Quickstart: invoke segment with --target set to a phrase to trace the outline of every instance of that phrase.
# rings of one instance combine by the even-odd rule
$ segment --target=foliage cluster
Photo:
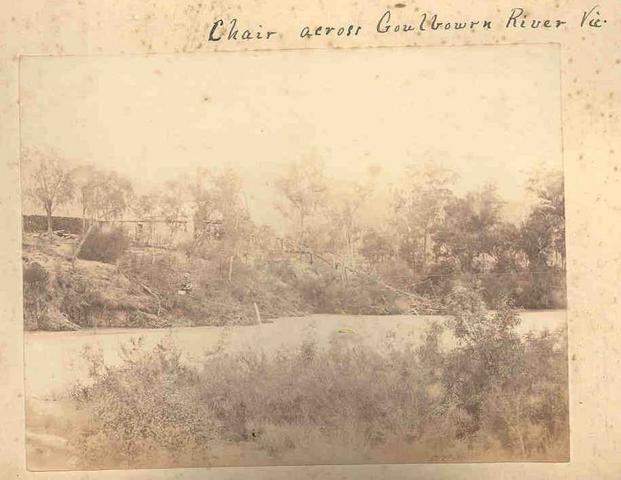
[[[527,191],[531,198],[529,210],[520,223],[507,220],[506,203],[491,184],[458,196],[456,192],[456,174],[438,164],[426,163],[408,169],[387,200],[378,190],[378,169],[370,169],[366,178],[357,182],[337,181],[327,175],[323,163],[312,155],[290,164],[274,182],[276,205],[288,229],[279,235],[269,226],[259,226],[253,219],[239,174],[229,167],[168,181],[162,191],[135,196],[131,182],[119,175],[85,166],[68,171],[58,159],[35,152],[31,194],[44,206],[50,226],[52,205],[76,197],[82,207],[83,228],[97,220],[114,220],[131,211],[140,218],[162,218],[170,224],[171,233],[191,217],[194,234],[182,244],[171,245],[166,253],[148,256],[148,244],[143,252],[128,252],[130,241],[119,227],[107,231],[97,228],[85,237],[78,258],[123,265],[122,272],[154,292],[163,309],[164,324],[177,323],[208,325],[256,323],[256,306],[263,318],[311,313],[382,314],[408,313],[410,299],[423,297],[425,303],[444,305],[450,292],[463,283],[478,285],[489,308],[495,308],[507,299],[523,309],[565,308],[564,196],[562,175],[557,172],[537,172],[530,180]],[[186,273],[194,287],[190,295],[177,295]],[[62,192],[48,192],[49,179],[56,179]],[[127,324],[140,324],[133,316]],[[412,310],[418,313],[426,310],[420,306]]]
[[[114,263],[126,252],[129,246],[129,239],[122,229],[118,228],[113,228],[106,232],[100,228],[96,228],[86,236],[79,253],[79,258],[83,259],[108,263]]]
[[[172,343],[162,343],[150,352],[132,344],[122,366],[105,367],[100,358],[92,361],[92,384],[75,389],[74,396],[80,408],[87,409],[92,422],[74,442],[85,465],[101,467],[111,455],[121,455],[127,465],[167,452],[190,452],[204,459],[215,446],[225,444],[257,449],[271,461],[289,463],[304,452],[323,462],[334,462],[336,454],[348,453],[347,461],[382,461],[395,446],[409,445],[400,455],[399,461],[458,461],[490,458],[510,460],[566,458],[568,436],[566,339],[564,332],[517,335],[518,315],[508,304],[493,312],[486,310],[479,292],[459,287],[450,294],[450,305],[454,313],[444,325],[434,324],[419,345],[396,346],[388,336],[385,351],[335,335],[327,348],[321,348],[311,332],[298,348],[267,356],[258,349],[209,355],[199,366],[187,366]],[[443,339],[445,330],[451,339],[448,347]]]

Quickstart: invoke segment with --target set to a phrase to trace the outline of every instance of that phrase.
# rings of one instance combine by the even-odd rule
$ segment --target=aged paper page
[[[513,5],[509,3],[357,5],[345,2],[299,6],[193,3],[108,5],[28,2],[3,9],[2,77],[3,199],[3,315],[0,355],[2,417],[1,478],[193,478],[214,477],[441,478],[616,478],[621,474],[617,378],[618,203],[619,99],[619,9],[615,2]]]

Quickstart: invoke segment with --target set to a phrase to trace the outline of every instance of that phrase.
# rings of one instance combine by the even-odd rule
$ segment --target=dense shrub
[[[457,347],[445,354],[443,380],[447,394],[447,404],[464,413],[456,431],[457,437],[493,440],[503,448],[514,452],[523,459],[544,452],[556,442],[566,443],[568,435],[566,332],[550,333],[546,331],[537,336],[532,334],[522,337],[517,334],[516,328],[520,320],[516,312],[506,300],[493,312],[486,310],[481,293],[475,288],[458,287],[449,296],[449,308],[452,314],[446,324],[457,341]]]
[[[259,311],[262,320],[279,317],[305,314],[310,310],[297,290],[278,276],[270,263],[256,262],[250,265],[236,258],[234,264],[234,272],[230,281],[228,277],[228,266],[224,269],[215,256],[208,259],[178,255],[171,252],[167,252],[156,256],[133,254],[125,256],[121,263],[122,270],[131,277],[150,287],[160,295],[163,307],[172,321],[178,324],[207,325],[242,325],[255,324],[257,320],[255,303]],[[187,295],[179,295],[178,292],[188,274],[193,288]]]
[[[404,313],[396,303],[397,295],[380,284],[372,278],[350,274],[346,277],[329,268],[316,267],[312,270],[302,272],[291,282],[296,290],[300,292],[305,304],[310,306],[312,313],[362,314],[375,315]]]
[[[109,231],[104,231],[100,229],[96,229],[90,233],[84,242],[79,254],[79,258],[86,260],[91,260],[109,263],[113,263],[117,261],[129,246],[129,239],[122,229],[116,228]]]
[[[54,231],[63,230],[68,233],[71,233],[77,235],[82,232],[82,218],[70,217],[52,216],[52,228]],[[44,215],[22,215],[22,228],[25,233],[42,233],[47,231],[47,217]]]
[[[101,359],[92,362],[93,385],[76,389],[76,400],[89,412],[92,423],[82,431],[77,444],[83,463],[98,462],[88,455],[98,452],[112,452],[131,464],[136,458],[157,459],[166,452],[192,451],[199,457],[207,455],[211,446],[233,442],[262,450],[267,457],[285,462],[298,458],[322,461],[381,461],[390,445],[409,445],[397,459],[401,461],[459,461],[490,458],[507,460],[566,459],[568,433],[566,340],[563,332],[521,336],[515,333],[519,318],[508,305],[494,312],[487,311],[478,291],[460,287],[451,294],[452,315],[444,325],[432,325],[419,347],[396,347],[387,335],[386,348],[381,351],[335,333],[328,347],[319,347],[311,330],[301,345],[269,357],[253,349],[234,353],[212,353],[197,367],[185,366],[173,344],[164,343],[147,352],[135,344],[125,348],[123,365],[104,368]],[[455,341],[453,348],[443,349],[441,338],[446,329]]]
[[[135,327],[158,328],[169,326],[165,317],[158,315],[158,305],[157,300],[143,292],[139,286],[133,284],[110,266],[91,266],[87,266],[65,269],[60,266],[55,270],[51,287],[53,291],[53,300],[60,313],[65,316],[68,320],[81,327]]]
[[[451,270],[450,265],[435,265],[427,276],[416,283],[415,292],[429,298],[439,298],[444,303],[453,290],[460,285],[477,285],[481,296],[488,308],[494,309],[502,305],[508,300],[516,307],[535,310],[566,308],[566,294],[565,273],[551,268],[537,272],[519,271],[510,271],[504,272],[490,271],[478,273],[463,273]]]
[[[54,286],[59,302],[59,309],[68,319],[77,324],[84,327],[89,327],[94,325],[93,316],[98,313],[100,304],[101,293],[95,290],[88,277],[76,270],[63,272],[59,269],[55,274],[55,279]]]
[[[541,272],[531,273],[522,276],[520,283],[520,287],[516,296],[516,302],[524,308],[531,309],[559,309],[566,308],[566,281],[565,272],[550,269]]]
[[[23,281],[30,286],[37,289],[41,290],[45,290],[49,276],[47,270],[37,262],[33,262],[24,266],[23,273]]]
[[[79,329],[79,325],[71,321],[59,304],[62,296],[57,290],[57,280],[59,275],[58,271],[49,271],[37,262],[25,263],[23,268],[24,290],[24,330],[35,330],[39,329],[53,331],[75,330]]]
[[[201,368],[191,368],[180,364],[177,350],[172,345],[160,344],[151,351],[137,350],[131,345],[125,348],[133,352],[119,368],[104,367],[100,357],[91,360],[94,385],[74,389],[74,398],[92,421],[72,442],[79,453],[84,466],[103,466],[101,462],[133,465],[141,459],[156,461],[162,456],[190,450],[207,456],[210,446],[217,442],[253,442],[268,454],[278,458],[292,450],[318,447],[322,444],[338,444],[344,431],[349,431],[349,440],[355,443],[361,454],[384,443],[389,436],[397,434],[414,438],[422,428],[421,421],[430,402],[418,372],[415,351],[394,351],[389,359],[366,347],[351,348],[336,339],[328,350],[320,350],[310,338],[299,349],[285,352],[271,360],[251,350],[230,356],[225,354],[207,359]]]
[[[397,305],[395,294],[372,279],[351,274],[346,278],[332,268],[317,262],[313,265],[294,257],[283,259],[260,258],[250,262],[234,258],[232,277],[228,278],[228,260],[224,263],[215,251],[206,251],[201,258],[180,256],[170,252],[155,256],[134,254],[125,256],[120,267],[125,271],[163,295],[165,309],[179,321],[199,325],[252,324],[257,322],[255,303],[263,319],[314,313],[387,314],[403,313],[402,308]],[[177,295],[187,273],[191,280],[194,290],[188,295]]]
[[[488,305],[493,308],[500,304],[506,299],[511,299],[515,305],[527,309],[561,309],[566,308],[566,285],[564,272],[550,268],[535,272],[505,272],[501,273],[491,272],[479,275],[481,287],[481,292]]]
[[[48,298],[48,286],[49,274],[45,268],[35,261],[31,263],[23,266],[23,296],[24,300],[23,304],[24,312],[24,328],[27,330],[36,330],[47,310],[46,305]]]
[[[122,347],[121,356],[124,362],[121,367],[115,369],[105,368],[100,352],[86,350],[85,355],[90,361],[90,374],[96,382],[93,387],[76,386],[72,394],[78,401],[78,405],[87,406],[96,421],[95,429],[86,428],[72,443],[83,453],[85,462],[96,464],[105,460],[133,466],[140,465],[140,459],[158,457],[174,462],[179,456],[191,456],[196,449],[204,450],[214,435],[215,427],[207,410],[199,401],[195,387],[198,378],[195,372],[180,362],[180,353],[175,346],[165,340],[148,353],[141,350],[141,340],[134,340]]]

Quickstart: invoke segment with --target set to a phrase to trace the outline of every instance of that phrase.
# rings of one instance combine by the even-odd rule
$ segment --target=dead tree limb
[[[85,234],[83,235],[78,244],[72,256],[71,261],[72,265],[74,264],[80,253],[86,240],[94,228],[96,223],[92,223],[89,227]]]
[[[348,271],[355,275],[365,277],[385,288],[399,295],[407,297],[413,300],[419,304],[427,304],[429,307],[429,301],[419,295],[399,289],[385,282],[380,278],[369,272],[364,272],[345,265],[342,258],[335,254],[330,254],[339,259],[339,263],[342,265],[342,269],[345,274]],[[291,247],[285,251],[288,253],[295,254],[305,253],[315,257],[329,265],[333,265],[333,262],[327,259],[321,255],[307,248],[301,249],[296,249]],[[417,309],[412,306],[410,306],[415,315],[419,315]]]

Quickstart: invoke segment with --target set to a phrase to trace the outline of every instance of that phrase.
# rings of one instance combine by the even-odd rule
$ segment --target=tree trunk
[[[49,205],[44,209],[46,210],[47,222],[47,232],[48,236],[52,236],[52,209],[50,205]]]
[[[73,264],[74,263],[78,256],[86,240],[93,229],[96,223],[92,223],[89,227],[85,234],[83,234],[82,238],[79,243],[75,250],[71,260]]]
[[[426,273],[427,259],[427,242],[428,244],[427,236],[428,236],[427,232],[427,228],[425,228],[423,234],[423,245],[422,266],[422,273],[424,274]]]
[[[304,223],[305,217],[303,213],[300,213],[300,228],[299,243],[298,247],[301,251],[304,244]]]
[[[261,324],[262,323],[261,318],[260,312],[258,306],[256,302],[254,302],[254,306],[257,322],[257,324]]]
[[[233,265],[234,256],[232,254],[229,259],[228,279],[229,283],[230,282],[232,281]]]
[[[350,263],[351,267],[355,269],[356,268],[355,255],[355,250],[354,241],[352,237],[352,235],[348,235],[348,239],[347,240],[350,259]]]
[[[82,234],[84,234],[86,230],[86,222],[87,224],[86,217],[86,210],[83,206],[82,211]]]

